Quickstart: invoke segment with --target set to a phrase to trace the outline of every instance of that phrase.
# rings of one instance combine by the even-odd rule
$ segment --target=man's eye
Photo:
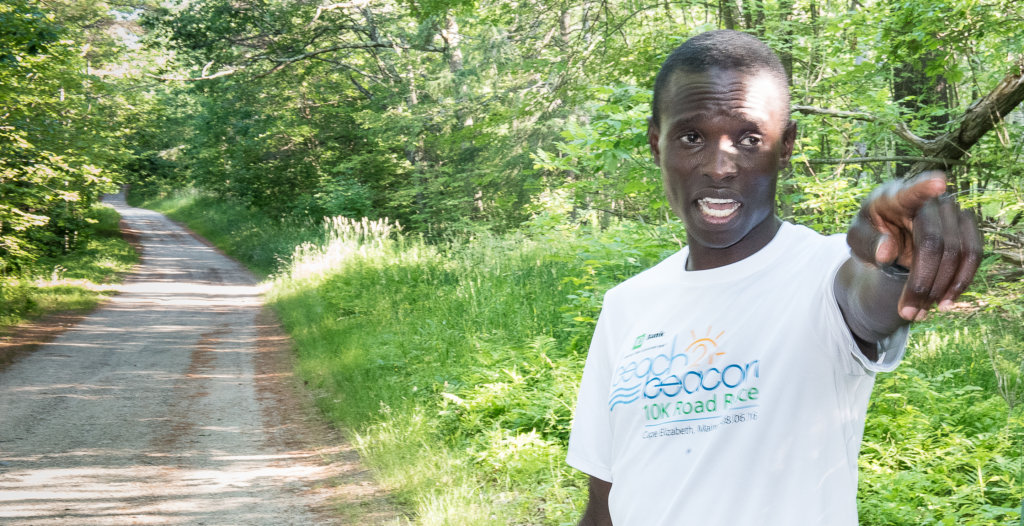
[[[692,145],[701,144],[702,140],[699,134],[695,132],[688,132],[680,135],[680,141],[685,144]]]
[[[762,142],[761,138],[756,136],[748,135],[742,138],[739,142],[740,145],[747,146],[759,146]]]

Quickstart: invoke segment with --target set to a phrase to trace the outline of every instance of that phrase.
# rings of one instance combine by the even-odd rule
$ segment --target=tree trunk
[[[792,51],[793,41],[793,32],[790,26],[789,18],[791,17],[794,5],[794,0],[780,0],[779,4],[780,20],[780,38],[781,44],[780,49],[776,50],[787,74],[787,82],[791,87],[793,83],[793,55]]]
[[[446,17],[445,24],[440,33],[442,38],[447,44],[448,52],[449,68],[452,73],[458,73],[463,67],[463,55],[459,46],[461,39],[457,22],[454,16],[450,14]]]
[[[945,78],[941,74],[931,77],[926,74],[926,68],[934,58],[933,52],[921,56],[916,60],[909,60],[894,68],[893,91],[893,98],[901,107],[911,113],[915,113],[923,108],[937,106],[949,108],[949,100],[947,94]],[[928,121],[932,129],[942,129],[949,121],[949,115],[928,116]],[[901,178],[906,177],[909,173],[911,165],[904,163],[895,163],[896,177]],[[897,155],[912,155],[916,153],[909,146],[898,144],[896,151]],[[931,134],[924,139],[932,139],[935,135]]]
[[[765,10],[763,0],[744,0],[743,6],[745,16],[749,15],[751,19],[750,28],[755,30],[760,39],[764,39],[765,35]]]
[[[719,0],[719,16],[721,22],[726,29],[732,30],[736,30],[735,18],[731,0]]]

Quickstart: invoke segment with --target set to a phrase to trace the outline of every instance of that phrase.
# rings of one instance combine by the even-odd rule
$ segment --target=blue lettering
[[[722,382],[722,373],[716,368],[710,368],[705,371],[701,381],[701,388],[707,391],[712,391],[718,388],[718,387]],[[709,386],[705,384],[705,380],[709,377],[712,371],[718,374],[718,380],[713,386]]]
[[[689,371],[684,375],[683,380],[683,388],[687,394],[692,394],[698,391],[702,381],[702,376],[700,372],[694,371]],[[691,378],[696,378],[696,383],[692,385],[692,389],[687,381]]]
[[[731,364],[724,369],[721,374],[721,383],[730,388],[734,388],[741,384],[746,379],[746,370],[742,367],[736,364]],[[739,375],[735,382],[731,383],[728,381],[727,376],[730,370],[735,370]]]
[[[670,375],[665,381],[661,382],[661,391],[668,396],[673,397],[677,396],[682,388],[682,383],[678,377],[674,375]],[[669,388],[676,387],[673,393]]]
[[[749,374],[750,369],[752,365],[754,368],[754,378],[759,378],[759,360],[755,360],[755,361],[747,363],[745,370],[746,375],[750,375]]]
[[[656,377],[647,381],[644,387],[644,397],[650,399],[656,398],[660,393],[660,378]],[[653,384],[655,391],[651,392],[650,390]]]

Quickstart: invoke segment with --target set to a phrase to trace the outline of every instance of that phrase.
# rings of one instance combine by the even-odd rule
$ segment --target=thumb
[[[896,240],[890,235],[886,233],[881,233],[876,242],[873,263],[881,266],[893,263],[898,257],[900,248]]]
[[[881,224],[881,229],[874,226],[863,209],[854,217],[847,235],[847,242],[853,254],[858,258],[866,262],[877,265],[884,265],[892,262],[898,257],[899,247],[896,240]]]

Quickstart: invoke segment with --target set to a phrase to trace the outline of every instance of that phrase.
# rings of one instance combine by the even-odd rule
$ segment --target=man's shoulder
[[[845,232],[833,234],[823,234],[803,225],[793,225],[800,236],[809,243],[813,243],[816,246],[821,247],[822,250],[838,252],[846,252],[850,249],[847,244]]]
[[[792,265],[785,265],[785,268],[793,271],[804,271],[821,265],[832,266],[832,259],[844,257],[848,252],[844,234],[824,235],[806,226],[786,222],[780,230],[777,239],[773,240],[771,248],[750,258],[770,259],[777,264],[778,260],[774,255],[791,258]],[[610,289],[606,295],[606,302],[610,298],[628,298],[638,295],[645,296],[653,290],[659,291],[679,285],[688,284],[693,285],[694,281],[717,281],[721,279],[721,275],[712,276],[706,275],[700,280],[686,276],[685,263],[688,251],[688,247],[684,247],[653,266],[629,278]],[[746,274],[748,269],[743,264],[734,270],[739,274]],[[765,267],[758,266],[761,270],[777,266],[772,264]]]
[[[831,234],[823,234],[805,225],[795,224],[786,222],[780,232],[781,242],[786,248],[786,252],[798,257],[802,254],[814,253],[816,251],[823,253],[834,253],[848,251],[845,233]]]
[[[685,258],[686,248],[671,254],[658,263],[623,281],[608,291],[607,296],[614,296],[627,295],[633,292],[648,290],[653,287],[664,287],[676,282],[685,265]]]

